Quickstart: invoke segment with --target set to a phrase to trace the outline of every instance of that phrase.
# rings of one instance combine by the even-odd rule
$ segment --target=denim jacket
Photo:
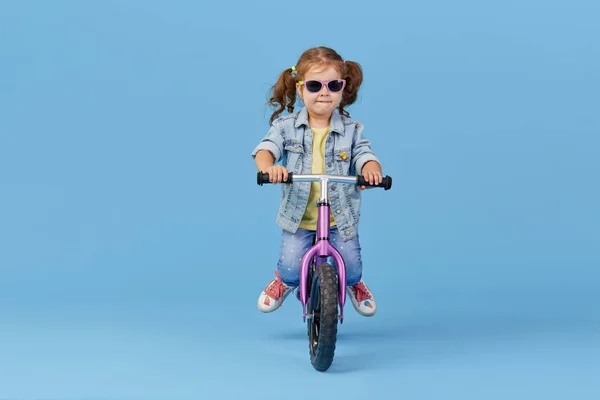
[[[254,159],[259,150],[268,150],[273,154],[276,163],[280,162],[290,172],[297,174],[310,174],[312,165],[312,145],[313,133],[309,126],[307,109],[303,107],[301,111],[275,119],[268,132],[251,154]],[[325,174],[360,175],[364,164],[370,160],[379,161],[371,149],[369,140],[363,137],[363,124],[333,111],[330,123],[330,133],[327,137],[325,145]],[[344,241],[351,239],[357,235],[360,216],[361,190],[355,185],[329,182],[329,192],[331,211],[340,234]],[[277,225],[283,229],[292,233],[296,232],[306,208],[310,190],[311,182],[299,182],[288,186],[282,185],[282,197],[276,220]]]

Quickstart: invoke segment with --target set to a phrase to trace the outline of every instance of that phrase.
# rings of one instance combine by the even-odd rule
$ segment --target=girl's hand
[[[275,165],[268,167],[262,172],[268,173],[269,175],[269,179],[271,183],[280,183],[288,179],[288,173],[287,169],[280,165]]]
[[[362,171],[362,175],[364,176],[365,180],[369,182],[369,184],[373,185],[377,185],[381,183],[383,178],[382,175],[382,171],[381,167],[379,163],[375,161],[369,161],[363,166]],[[364,186],[361,186],[360,189],[364,190],[368,187]]]

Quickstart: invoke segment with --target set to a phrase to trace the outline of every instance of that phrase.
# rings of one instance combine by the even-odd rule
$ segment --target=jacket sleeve
[[[259,143],[256,147],[251,154],[252,158],[255,158],[258,151],[262,150],[266,150],[270,151],[273,155],[275,159],[275,163],[280,160],[284,149],[284,138],[282,132],[282,127],[275,121],[274,121],[266,135]]]
[[[357,123],[353,138],[352,157],[352,166],[357,175],[362,175],[362,169],[365,164],[369,161],[375,161],[379,162],[379,160],[371,149],[371,145],[370,141],[363,136],[363,126],[361,123]]]

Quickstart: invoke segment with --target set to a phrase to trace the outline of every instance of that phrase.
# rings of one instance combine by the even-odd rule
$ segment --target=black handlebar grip
[[[374,187],[382,187],[386,190],[387,190],[391,189],[392,185],[392,179],[390,176],[386,176],[382,178],[382,182],[380,184],[376,185],[372,185],[368,182],[365,180],[364,176],[360,175],[358,177],[357,183],[359,186]]]
[[[268,173],[263,173],[259,171],[257,174],[257,184],[261,186],[265,183],[271,183],[270,178]],[[292,184],[292,177],[293,173],[289,172],[288,173],[288,179],[284,181],[281,182],[287,184]]]
[[[261,186],[265,183],[269,183],[269,177],[268,173],[263,173],[259,171],[257,174],[257,183],[260,187]]]

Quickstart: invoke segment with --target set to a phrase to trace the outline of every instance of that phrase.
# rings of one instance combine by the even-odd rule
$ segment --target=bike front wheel
[[[309,343],[310,357],[311,363],[316,370],[321,371],[326,371],[331,365],[333,361],[337,337],[338,313],[338,290],[337,275],[333,267],[329,263],[324,263],[317,266],[312,278],[310,293],[309,297],[308,312],[310,316],[307,322]]]

